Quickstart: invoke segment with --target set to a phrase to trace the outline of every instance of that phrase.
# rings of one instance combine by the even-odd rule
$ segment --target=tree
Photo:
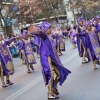
[[[31,0],[24,0],[26,1],[20,0],[0,0],[0,20],[1,26],[3,30],[5,36],[9,35],[8,34],[8,32],[12,32],[11,29],[10,25],[11,27],[12,25],[12,19],[17,18],[19,22],[20,23],[24,24],[22,23],[26,22],[26,19],[31,19],[29,18],[33,16],[32,13],[33,9],[30,10],[30,6],[34,6],[35,3],[33,2],[29,3],[31,2],[28,3],[26,2]],[[10,31],[9,29],[10,27]]]
[[[37,8],[38,6],[41,12],[41,14],[40,15],[45,18],[47,18],[45,19],[49,21],[50,20],[50,16],[57,16],[57,15],[62,13],[63,12],[64,12],[64,9],[63,10],[62,12],[62,8],[64,8],[63,2],[61,1],[63,0],[36,0],[37,2]],[[62,5],[63,5],[63,6],[62,7]],[[64,14],[64,13],[63,13],[63,14]]]
[[[24,24],[25,22],[27,23],[31,23],[36,22],[36,21],[40,15],[43,19],[44,16],[48,21],[50,20],[50,16],[56,16],[63,13],[64,15],[64,6],[62,2],[62,0],[0,0],[0,22],[5,36],[7,36],[7,31],[8,33],[7,29],[10,25],[11,27],[12,22],[11,22],[13,18],[17,18],[18,19],[18,23],[20,23]]]
[[[25,20],[26,22],[30,23],[37,22],[37,18],[38,19],[44,18],[49,21],[50,20],[50,16],[56,16],[60,14],[64,14],[65,12],[64,6],[62,0],[32,0],[28,1],[30,0],[25,0],[25,2],[24,3],[20,3],[19,9],[24,11],[23,12],[23,13],[18,14],[23,17],[21,18],[20,16],[20,18]],[[27,6],[27,10],[23,10],[26,8]],[[22,9],[20,9],[21,6]]]
[[[75,11],[73,10],[77,10],[78,14],[80,11],[82,15],[83,14],[84,17],[86,17],[90,15],[90,17],[93,17],[95,15],[96,11],[96,9],[93,9],[99,7],[100,1],[100,0],[78,0],[72,1],[74,0],[68,0],[67,3],[67,7],[68,5],[73,12]]]
[[[37,5],[37,1],[31,0],[25,0],[23,3],[23,0],[22,0],[18,6],[19,8],[19,12],[17,14],[19,22],[23,24],[23,22],[29,23],[33,23],[35,20],[35,16],[40,13],[40,9]]]
[[[14,17],[16,17],[16,13],[18,10],[18,6],[17,6],[20,1],[21,0],[0,0],[0,20],[1,26],[3,30],[5,36],[7,36],[7,30],[9,27],[10,25],[11,27],[12,22],[11,22]]]

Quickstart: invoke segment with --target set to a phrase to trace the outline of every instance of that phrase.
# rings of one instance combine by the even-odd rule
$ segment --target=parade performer
[[[87,51],[89,55],[90,59],[93,63],[94,69],[97,69],[96,64],[100,64],[99,62],[100,58],[100,45],[98,37],[96,33],[95,34],[95,30],[94,30],[90,21],[89,20],[86,24],[86,30],[87,28],[86,33],[86,45]]]
[[[96,23],[95,18],[93,18],[89,21],[91,21],[93,27],[96,28]]]
[[[84,25],[84,21],[82,17],[78,18],[78,25],[76,29],[77,43],[78,50],[79,52],[79,56],[82,57],[82,64],[87,63],[86,58],[85,60],[86,54],[86,42],[85,44],[86,35],[85,31],[86,27]]]
[[[50,24],[47,22],[43,22],[39,25],[39,29],[38,29],[34,27],[36,26],[32,27],[33,26],[29,27],[29,33],[34,34],[40,36],[41,40],[40,54],[40,58],[42,67],[42,71],[46,87],[47,85],[48,87],[48,99],[55,99],[60,98],[56,95],[59,93],[57,89],[57,84],[59,83],[61,86],[66,79],[69,73],[71,73],[70,71],[63,67],[63,66],[60,60],[58,55],[57,54],[56,48],[53,46],[51,41],[50,37],[49,37],[52,32],[50,31],[52,31],[51,28],[51,24]]]
[[[71,25],[70,28],[70,33],[69,31],[70,39],[71,42],[74,50],[76,47],[76,30],[75,30],[73,25]]]
[[[20,59],[22,59],[22,64],[25,64],[25,57],[23,49],[20,49],[20,46],[21,48],[23,44],[22,41],[22,34],[19,35],[20,39],[19,37],[17,45],[18,46],[19,54]]]
[[[60,28],[61,27],[57,27],[55,31],[56,35],[57,43],[57,47],[58,55],[61,56],[62,55],[61,51],[65,51],[65,44],[64,37]]]
[[[27,67],[27,73],[31,73],[30,69],[30,67],[32,71],[33,69],[34,71],[33,64],[37,64],[36,63],[33,51],[32,46],[33,42],[34,43],[30,38],[29,36],[28,38],[28,33],[25,29],[22,34],[22,40],[20,44],[19,43],[19,48],[20,52],[22,49],[23,51],[24,54],[23,54],[25,58],[25,63]]]
[[[7,40],[4,39],[2,34],[0,32],[0,72],[2,84],[2,87],[7,87],[8,85],[12,85],[14,84],[10,81],[9,76],[10,74],[11,76],[14,72],[14,66],[12,60],[11,54],[9,49],[8,46],[8,45],[16,39],[17,38],[13,37]],[[4,77],[5,75],[6,77],[6,82],[5,84]]]
[[[51,38],[51,40],[53,45],[53,47],[54,45],[57,50],[58,42],[57,36],[55,32],[56,29],[54,27],[52,30],[52,34],[50,34]]]
[[[96,16],[96,25],[95,25],[98,36],[100,42],[100,16]]]

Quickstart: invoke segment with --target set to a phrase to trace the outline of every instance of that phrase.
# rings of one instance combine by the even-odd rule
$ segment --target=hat
[[[23,30],[22,35],[28,35],[28,31],[27,30]]]
[[[94,19],[96,18],[92,18],[92,21],[96,20]]]
[[[20,34],[19,37],[22,38],[22,34]]]
[[[86,24],[86,27],[93,25],[92,24],[89,20]]]
[[[80,22],[80,21],[84,21],[85,20],[81,17],[79,17],[77,21]]]
[[[99,19],[100,17],[100,16],[99,17],[98,15],[94,17],[97,19]]]
[[[46,32],[51,26],[51,24],[46,21],[45,22],[41,22],[39,26],[38,25],[38,29],[44,32]]]
[[[58,30],[61,28],[58,26],[55,28]]]

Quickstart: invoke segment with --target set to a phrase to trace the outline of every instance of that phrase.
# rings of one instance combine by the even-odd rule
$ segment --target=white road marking
[[[71,60],[79,54],[77,53],[75,53],[75,54],[63,61],[62,63],[65,64]]]
[[[38,83],[43,79],[43,76],[42,75],[36,79],[22,88],[8,97],[4,100],[13,100],[19,96],[26,91]],[[75,53],[75,54],[63,61],[62,63],[65,64],[74,58],[79,54],[77,53]]]

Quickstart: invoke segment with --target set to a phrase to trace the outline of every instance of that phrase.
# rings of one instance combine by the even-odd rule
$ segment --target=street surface
[[[91,62],[87,64],[82,65],[81,60],[78,55],[77,49],[72,49],[72,45],[70,43],[69,39],[66,39],[66,52],[63,52],[63,56],[60,57],[61,60],[65,67],[69,69],[72,73],[69,75],[67,79],[63,85],[58,87],[60,93],[59,96],[60,98],[57,100],[100,100],[100,69],[96,70],[93,70],[93,67]],[[12,77],[11,75],[11,81],[15,83],[14,84],[13,86],[9,86],[6,88],[2,88],[2,85],[0,81],[0,100],[48,100],[47,97],[47,87],[44,86],[44,82],[41,71],[41,67],[39,58],[35,60],[37,60],[37,64],[34,65],[35,71],[29,74],[27,72],[26,66],[22,64],[21,60],[18,58],[14,58],[16,59],[13,59],[15,67],[16,72],[15,73]]]

